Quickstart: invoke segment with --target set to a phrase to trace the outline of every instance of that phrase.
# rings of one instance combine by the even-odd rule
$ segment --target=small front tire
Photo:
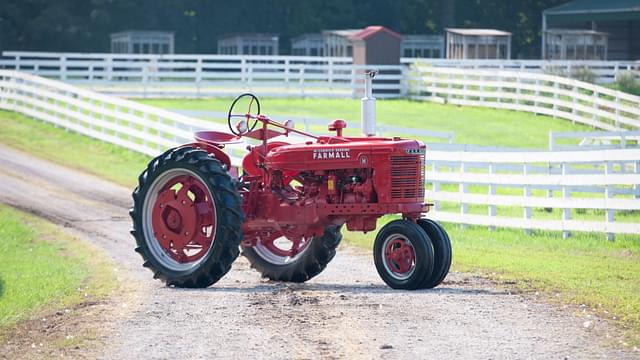
[[[406,220],[395,220],[384,226],[377,235],[374,244],[374,260],[377,271],[384,282],[392,288],[410,290],[419,289],[426,279],[431,277],[434,267],[434,252],[432,243],[428,236],[422,228],[414,222]]]

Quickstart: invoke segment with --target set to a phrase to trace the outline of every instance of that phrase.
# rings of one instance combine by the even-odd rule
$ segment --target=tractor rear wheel
[[[384,282],[394,289],[401,289],[412,290],[421,288],[423,283],[432,276],[434,269],[434,249],[431,241],[422,227],[412,221],[404,220],[395,220],[385,225],[377,234],[374,244],[374,260],[377,271]]]
[[[292,257],[285,254],[273,246],[268,245],[264,245],[259,241],[254,247],[243,247],[242,253],[249,261],[252,267],[262,274],[262,276],[273,281],[295,282],[302,283],[320,274],[334,257],[336,253],[336,249],[342,238],[340,231],[340,226],[330,226],[325,229],[323,236],[313,238],[303,245],[299,252]],[[274,240],[274,244],[279,240]]]
[[[136,238],[136,250],[144,260],[143,265],[153,271],[155,278],[159,278],[168,285],[193,288],[208,287],[216,282],[229,271],[233,262],[239,254],[239,245],[242,238],[241,225],[243,221],[240,198],[233,181],[221,163],[204,151],[187,146],[170,150],[152,160],[139,178],[139,184],[133,193],[134,207],[129,211],[133,221],[132,235]]]
[[[450,269],[452,258],[452,252],[451,243],[448,234],[442,226],[433,220],[424,218],[422,219],[418,219],[417,223],[426,233],[432,242],[434,250],[434,269],[432,275],[424,281],[420,288],[433,288],[439,285],[446,277]]]

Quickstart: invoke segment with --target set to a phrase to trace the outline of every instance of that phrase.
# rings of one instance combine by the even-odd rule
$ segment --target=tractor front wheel
[[[426,279],[421,286],[421,288],[432,288],[438,286],[446,277],[450,269],[452,258],[452,249],[450,240],[448,235],[444,228],[434,220],[422,218],[417,220],[417,224],[424,230],[432,242],[434,250],[434,269],[432,275]]]
[[[377,271],[384,282],[392,288],[411,290],[422,288],[424,283],[431,278],[434,268],[434,248],[432,242],[421,226],[411,221],[405,220],[395,220],[385,225],[377,234],[374,244],[374,260]]]
[[[313,238],[302,244],[294,256],[287,255],[291,242],[283,237],[264,244],[259,241],[254,247],[243,247],[242,253],[249,261],[252,267],[262,274],[262,276],[273,281],[295,282],[302,283],[321,273],[336,254],[336,249],[342,238],[340,231],[340,226],[330,226],[325,229],[323,236]],[[278,242],[283,243],[281,247]]]
[[[136,250],[143,258],[144,266],[153,271],[155,277],[170,285],[181,287],[199,288],[211,286],[230,270],[232,264],[239,254],[239,245],[242,238],[241,225],[243,221],[240,199],[232,179],[219,161],[204,151],[189,146],[170,150],[152,160],[139,178],[139,184],[133,193],[134,205],[130,212],[133,222],[132,234],[136,240]]]

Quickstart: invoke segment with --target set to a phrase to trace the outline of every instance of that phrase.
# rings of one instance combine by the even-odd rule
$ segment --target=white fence
[[[614,233],[640,234],[639,212],[640,206],[640,149],[618,149],[617,150],[520,152],[490,152],[432,151],[428,153],[427,183],[426,198],[435,202],[434,217],[443,221],[490,226],[563,231],[566,235],[571,231],[606,232],[611,239]],[[615,221],[616,214],[625,222]]]
[[[460,105],[477,106],[522,111],[556,117],[591,126],[598,129],[613,131],[624,129],[640,129],[640,97],[572,79],[557,76],[534,73],[494,70],[442,68],[419,64],[413,67],[414,76],[411,78],[409,86],[412,92],[411,97]]]
[[[262,96],[279,97],[299,96],[306,97],[347,97],[362,96],[364,89],[362,75],[369,67],[352,65],[352,58],[287,56],[194,55],[152,55],[17,52],[4,52],[0,64],[0,68],[17,70],[80,85],[100,92],[129,97],[196,97],[229,96],[248,91],[258,91]],[[404,94],[403,66],[375,66],[382,72],[376,79],[377,97],[398,97]]]
[[[427,200],[437,202],[432,217],[442,220],[466,224],[545,230],[603,232],[611,235],[618,233],[640,234],[640,225],[637,220],[640,207],[640,149],[619,149],[599,151],[514,152],[474,152],[430,150],[428,154],[428,183]],[[224,126],[79,88],[56,81],[14,71],[0,70],[0,108],[21,113],[66,129],[152,156],[178,144],[192,141],[192,131],[205,128],[223,130]],[[238,165],[238,153],[232,152],[232,161]],[[538,208],[552,209],[550,213],[537,211]],[[483,207],[485,215],[478,213],[478,207]],[[581,209],[588,209],[586,214],[577,213]]]
[[[202,129],[217,129],[225,130],[222,126],[131,101],[97,93],[59,82],[16,71],[0,70],[0,109],[14,111],[90,137],[124,147],[147,155],[154,156],[168,148],[184,143],[193,141],[193,132]]]
[[[502,70],[524,72],[540,73],[550,75],[556,75],[571,78],[584,78],[592,76],[597,83],[604,84],[613,83],[620,72],[630,72],[640,76],[640,61],[590,61],[574,60],[570,61],[562,60],[470,60],[444,59],[421,59],[417,61],[434,67],[455,68],[483,70]],[[416,59],[412,58],[402,58],[400,63],[407,64],[412,64],[416,63]]]

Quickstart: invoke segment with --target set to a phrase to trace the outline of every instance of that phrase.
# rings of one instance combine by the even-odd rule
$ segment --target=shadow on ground
[[[218,286],[214,285],[208,288],[202,289],[172,288],[170,290],[193,292],[219,292],[242,293],[278,293],[282,291],[311,291],[330,292],[342,294],[396,294],[400,293],[421,294],[476,295],[496,295],[494,296],[508,295],[508,292],[499,290],[483,289],[476,289],[455,287],[441,286],[434,289],[426,289],[410,291],[392,289],[384,285],[370,284],[330,284],[306,283],[302,284],[286,283],[265,283],[247,287]]]

